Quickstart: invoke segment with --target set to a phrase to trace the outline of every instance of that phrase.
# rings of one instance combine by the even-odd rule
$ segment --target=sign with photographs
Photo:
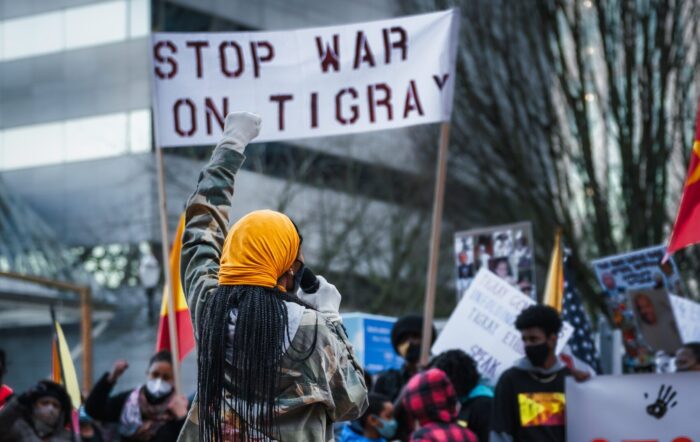
[[[675,373],[673,374],[639,374],[632,376],[599,376],[585,382],[576,382],[571,376],[566,379],[566,402],[567,442],[700,442],[700,426],[697,422],[697,411],[700,407],[700,373]]]
[[[444,328],[437,338],[432,348],[432,354],[437,354],[452,349],[460,349],[471,355],[477,363],[480,374],[490,382],[496,383],[502,372],[511,367],[516,360],[524,356],[524,349],[520,333],[514,326],[515,320],[522,310],[535,304],[534,300],[522,293],[502,278],[489,271],[485,266],[481,268],[450,317]],[[573,327],[566,321],[559,336],[557,354],[563,349],[573,332]]]
[[[659,288],[666,288],[669,292],[679,295],[685,294],[676,264],[672,257],[662,266],[661,262],[666,250],[665,246],[660,245],[594,260],[591,263],[599,282],[608,295],[623,294],[627,291],[642,289]]]
[[[638,329],[647,345],[654,351],[662,350],[668,354],[674,354],[682,344],[671,301],[665,289],[657,289],[653,290],[641,290],[628,292],[629,303],[634,313]]]
[[[491,271],[528,296],[535,299],[536,295],[532,226],[528,221],[519,223],[464,231],[455,234],[455,261],[457,272],[457,295],[459,300],[480,269],[485,268]]]
[[[684,293],[680,275],[672,257],[664,265],[660,265],[665,252],[665,246],[660,245],[593,260],[591,264],[604,293],[606,302],[613,322],[613,326],[621,330],[626,354],[626,365],[631,366],[646,366],[653,363],[653,349],[641,335],[634,311],[627,295],[629,291],[642,290],[650,290],[663,288],[672,293]]]

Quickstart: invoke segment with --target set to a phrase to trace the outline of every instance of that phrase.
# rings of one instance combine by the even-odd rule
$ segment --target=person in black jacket
[[[423,317],[421,315],[411,314],[399,318],[392,328],[391,335],[391,343],[396,353],[403,358],[405,362],[400,369],[390,369],[380,373],[373,387],[372,391],[389,397],[392,401],[396,401],[402,389],[412,376],[418,372],[418,366],[422,336]],[[436,334],[433,326],[431,340],[433,340]]]
[[[172,357],[169,351],[161,351],[151,359],[147,373],[148,379],[146,384],[110,397],[111,392],[118,379],[129,368],[126,360],[116,360],[111,373],[105,373],[94,387],[85,403],[85,411],[94,419],[103,422],[117,423],[120,436],[122,441],[142,441],[163,442],[176,441],[188,412],[188,403],[186,397],[174,393]]]
[[[533,305],[523,310],[516,319],[514,327],[520,331],[526,357],[519,360],[501,375],[496,386],[491,423],[490,442],[566,442],[565,419],[565,377],[572,375],[578,381],[583,381],[591,376],[587,373],[567,368],[556,355],[558,335],[562,327],[562,321],[557,311],[551,307],[542,305]]]
[[[493,404],[493,393],[491,389],[479,383],[480,375],[476,363],[473,358],[461,350],[449,350],[438,355],[432,360],[430,366],[444,371],[452,383],[461,406],[458,416],[458,422],[463,422],[477,437],[480,442],[487,442],[490,429],[490,422]]]

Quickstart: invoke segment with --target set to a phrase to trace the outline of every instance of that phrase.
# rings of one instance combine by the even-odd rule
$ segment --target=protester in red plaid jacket
[[[410,442],[478,442],[476,437],[471,431],[457,423],[457,400],[455,391],[448,377],[441,369],[431,369],[413,376],[406,386],[402,398],[402,403],[410,418],[419,422],[420,427],[411,434]]]

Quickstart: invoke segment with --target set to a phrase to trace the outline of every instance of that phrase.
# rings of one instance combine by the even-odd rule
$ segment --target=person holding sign
[[[317,290],[311,295],[298,290],[305,270],[301,236],[292,220],[282,213],[269,210],[253,211],[227,229],[236,175],[245,158],[243,154],[246,146],[260,132],[260,117],[246,112],[235,112],[226,117],[223,137],[214,150],[210,161],[201,172],[196,190],[188,201],[181,259],[183,285],[192,314],[198,346],[198,363],[199,373],[197,395],[179,441],[266,440],[294,441],[309,440],[324,441],[333,440],[333,422],[359,418],[367,407],[367,392],[362,368],[356,359],[338,313],[342,295],[320,275]]]
[[[490,442],[565,442],[565,377],[573,374],[579,381],[590,377],[587,373],[573,371],[566,367],[556,355],[558,335],[562,327],[562,321],[557,311],[549,306],[533,305],[523,310],[516,319],[515,327],[520,331],[525,350],[526,357],[518,361],[502,374],[496,386],[491,424]]]

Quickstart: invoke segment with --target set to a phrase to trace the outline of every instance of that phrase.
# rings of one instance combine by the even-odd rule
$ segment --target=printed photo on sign
[[[629,291],[644,289],[655,289],[664,288],[671,293],[684,293],[684,288],[677,267],[672,257],[662,266],[661,261],[665,253],[665,246],[656,246],[593,260],[591,264],[602,289],[613,327],[621,329],[625,351],[625,366],[630,367],[643,367],[650,366],[653,362],[653,348],[642,338],[633,308],[627,295]]]
[[[526,295],[534,299],[536,295],[532,234],[532,228],[530,222],[476,229],[455,233],[455,256],[457,279],[456,285],[458,300],[469,286],[479,269],[486,268]]]
[[[645,343],[654,351],[663,351],[672,356],[682,344],[671,301],[667,292],[663,289],[656,290],[641,290],[629,292],[628,299],[634,313],[638,328]]]

